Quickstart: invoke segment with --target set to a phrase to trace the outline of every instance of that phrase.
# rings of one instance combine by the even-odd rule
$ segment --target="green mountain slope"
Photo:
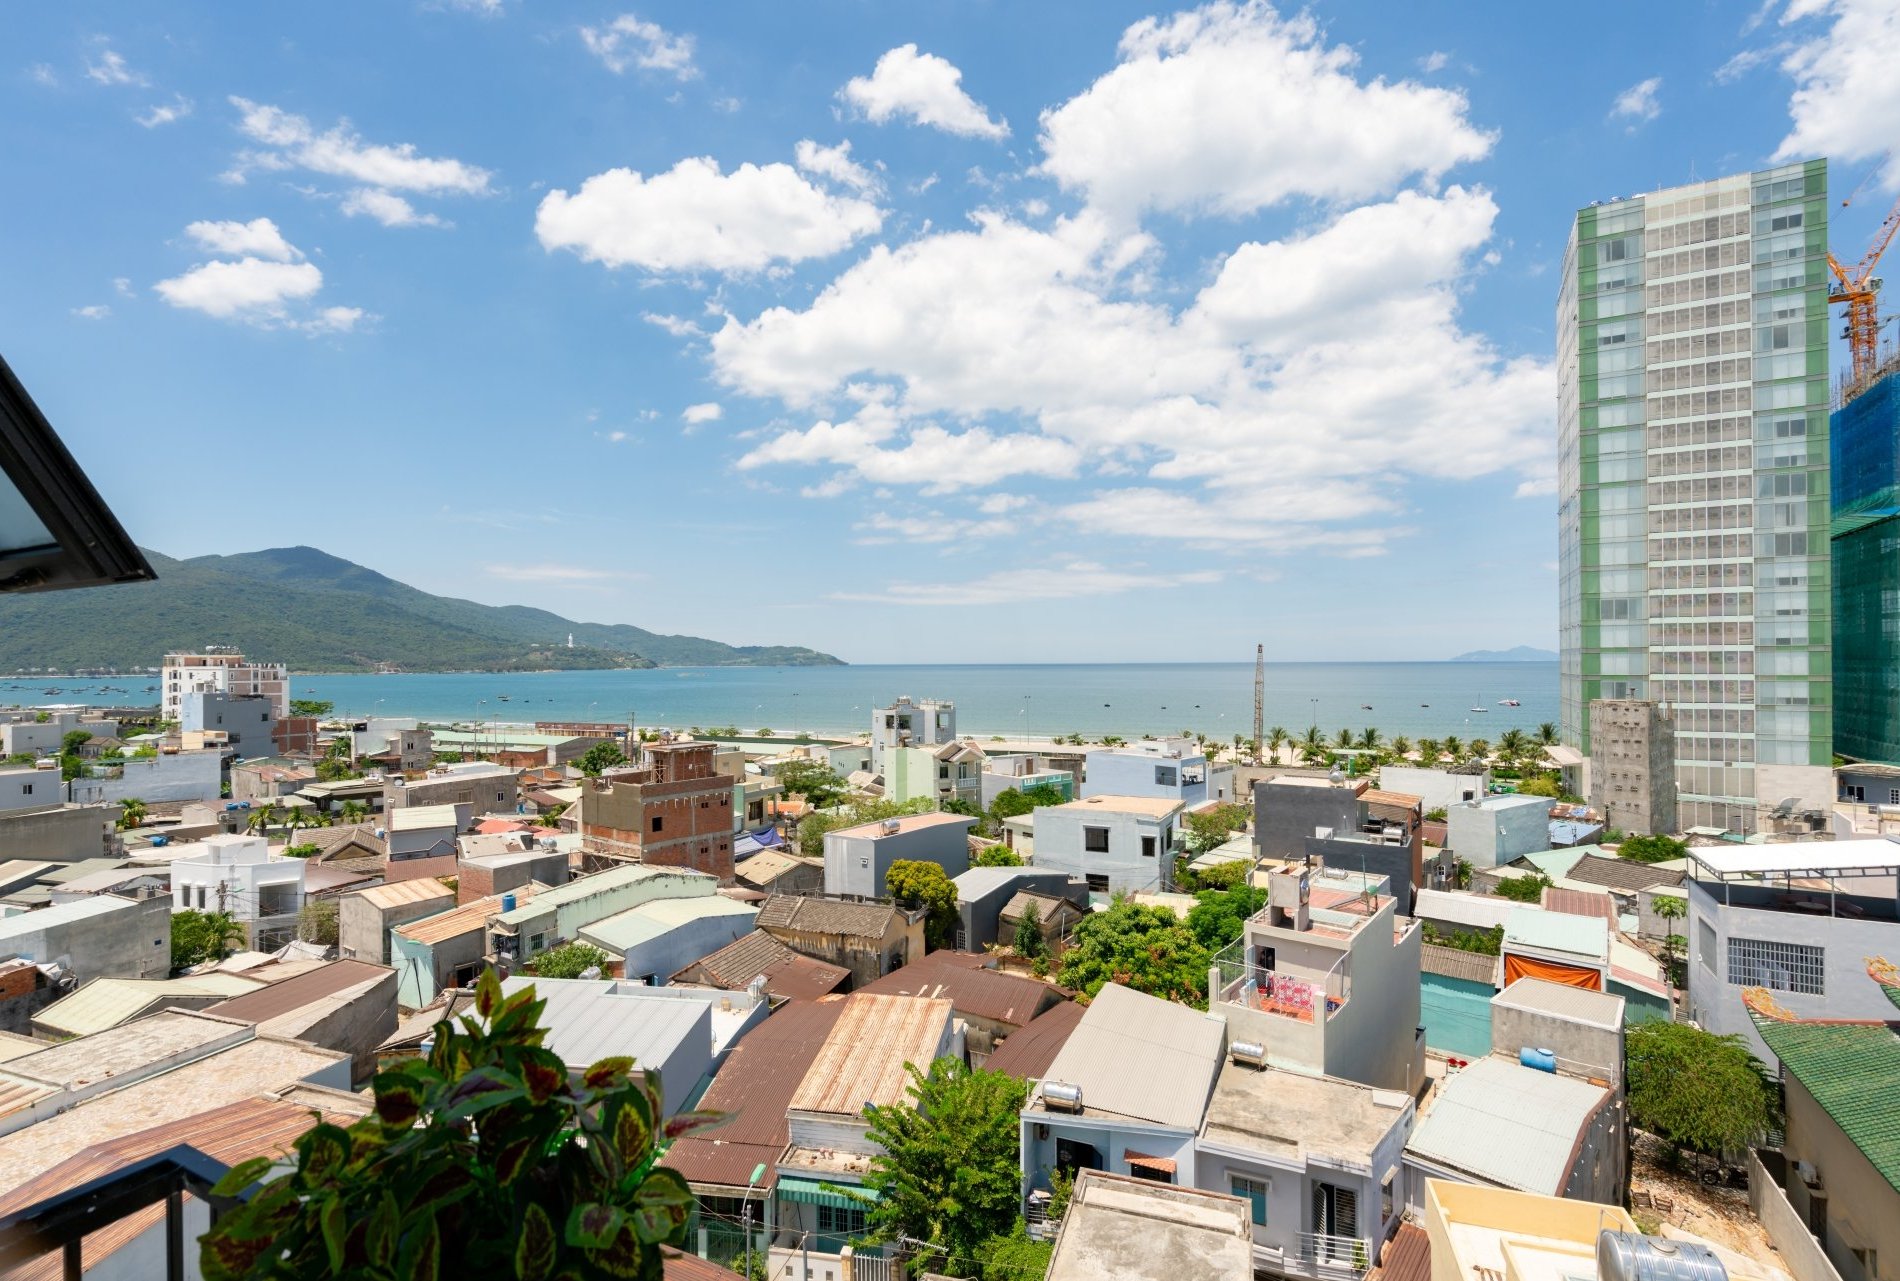
[[[305,671],[368,670],[385,663],[407,670],[518,670],[701,665],[827,665],[839,659],[800,647],[735,647],[695,637],[658,635],[633,626],[582,623],[527,606],[495,607],[429,594],[314,548],[298,547],[180,561],[147,551],[158,581],[85,591],[0,597],[0,669],[155,665],[166,651],[226,643]]]

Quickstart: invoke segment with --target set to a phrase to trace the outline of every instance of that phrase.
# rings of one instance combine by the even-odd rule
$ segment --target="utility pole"
[[[1256,766],[1261,764],[1261,746],[1264,735],[1264,644],[1257,644],[1254,680],[1253,727],[1253,762]]]

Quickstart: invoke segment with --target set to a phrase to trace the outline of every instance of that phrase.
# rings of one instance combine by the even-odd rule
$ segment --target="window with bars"
[[[1806,995],[1824,996],[1824,947],[1765,940],[1731,937],[1728,941],[1728,981],[1731,985],[1760,987]]]
[[[1233,1195],[1245,1199],[1249,1204],[1252,1222],[1257,1226],[1264,1226],[1268,1223],[1267,1210],[1268,1183],[1264,1180],[1235,1175],[1230,1177],[1230,1189]]]

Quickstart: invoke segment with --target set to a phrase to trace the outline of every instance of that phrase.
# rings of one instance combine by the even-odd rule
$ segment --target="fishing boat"
[[[1521,701],[1516,699],[1507,699],[1498,700],[1499,705],[1516,708],[1521,706]]]

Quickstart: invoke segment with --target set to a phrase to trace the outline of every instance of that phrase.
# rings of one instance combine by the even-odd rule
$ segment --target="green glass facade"
[[[1562,725],[1565,741],[1589,756],[1588,708],[1596,698],[1649,698],[1670,706],[1675,723],[1679,824],[1755,832],[1764,806],[1790,795],[1831,796],[1832,694],[1829,555],[1826,165],[1814,161],[1601,203],[1578,212],[1567,249],[1557,315],[1559,380],[1559,549]]]

